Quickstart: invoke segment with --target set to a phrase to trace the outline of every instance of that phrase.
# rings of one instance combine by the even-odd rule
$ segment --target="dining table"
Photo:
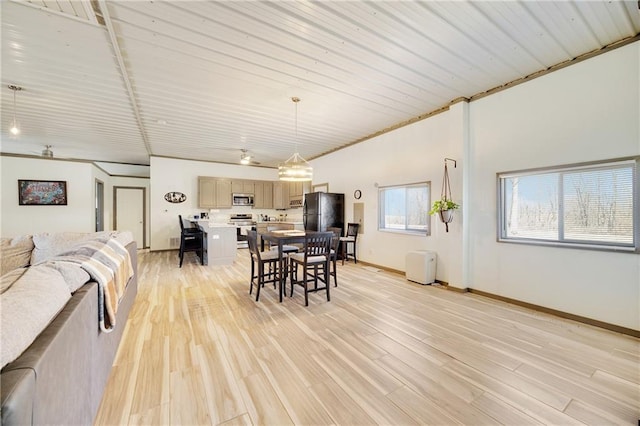
[[[264,242],[267,241],[271,244],[278,246],[278,258],[280,271],[279,278],[279,302],[283,301],[284,288],[285,282],[285,274],[282,272],[286,266],[284,263],[285,259],[283,255],[283,245],[300,244],[305,242],[305,238],[307,234],[315,233],[315,231],[287,230],[275,230],[273,231],[259,234],[262,240],[261,246],[261,250],[264,251]]]

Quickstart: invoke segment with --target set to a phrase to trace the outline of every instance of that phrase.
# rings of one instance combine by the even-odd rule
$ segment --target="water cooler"
[[[435,282],[436,270],[436,252],[424,250],[420,250],[407,253],[406,258],[406,279],[412,281],[422,284],[430,284]]]

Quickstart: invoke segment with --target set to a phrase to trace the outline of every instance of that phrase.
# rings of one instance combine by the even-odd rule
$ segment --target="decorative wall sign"
[[[167,202],[174,203],[181,203],[185,201],[186,201],[186,195],[180,192],[169,192],[165,194],[164,198]]]
[[[31,180],[18,180],[19,205],[67,205],[67,194],[66,181],[53,181]]]

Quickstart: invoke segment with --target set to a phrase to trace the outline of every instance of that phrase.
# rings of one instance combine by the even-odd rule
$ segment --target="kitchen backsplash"
[[[237,214],[241,213],[246,214],[251,214],[253,219],[257,222],[263,221],[265,217],[274,220],[283,220],[287,222],[302,222],[302,209],[294,209],[285,211],[272,209],[254,209],[250,207],[244,207],[236,206],[231,209],[216,209],[208,211],[198,209],[191,212],[186,212],[182,216],[192,218],[196,216],[201,217],[202,212],[208,214],[210,221],[217,223],[228,223],[231,214]]]

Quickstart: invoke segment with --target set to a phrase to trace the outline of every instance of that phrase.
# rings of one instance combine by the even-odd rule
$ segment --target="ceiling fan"
[[[241,164],[246,165],[259,165],[260,163],[261,162],[253,161],[252,159],[253,157],[249,154],[247,149],[241,149],[240,162]]]
[[[39,152],[35,151],[30,151],[31,153],[36,154],[43,158],[53,158],[54,156],[54,154],[52,150],[51,151],[52,145],[45,145],[45,149]]]
[[[54,156],[52,149],[51,151],[52,145],[45,145],[45,149],[41,152],[41,156],[47,158],[53,158]]]

